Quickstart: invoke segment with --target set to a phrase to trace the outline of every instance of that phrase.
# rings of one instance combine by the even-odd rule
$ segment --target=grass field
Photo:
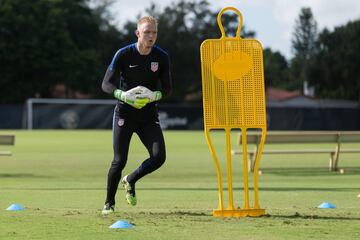
[[[12,150],[13,156],[0,158],[0,239],[172,239],[262,239],[266,240],[279,239],[360,239],[360,200],[357,196],[360,192],[360,156],[356,154],[340,155],[340,166],[346,172],[342,174],[328,171],[328,154],[284,155],[264,156],[260,165],[263,173],[259,179],[261,207],[266,208],[266,216],[255,218],[212,218],[212,209],[217,208],[217,179],[213,161],[205,141],[203,132],[164,131],[167,147],[167,162],[161,169],[138,182],[137,187],[138,205],[134,207],[126,205],[123,189],[119,189],[117,196],[116,214],[103,217],[100,212],[104,202],[107,172],[112,156],[111,131],[0,131],[0,134],[11,133],[16,134],[16,143],[14,147],[0,146],[0,150]],[[147,155],[138,138],[134,136],[130,149],[129,159],[124,174],[133,170]],[[242,206],[242,173],[240,156],[233,159],[235,198],[236,206]],[[213,133],[213,138],[220,157],[225,155],[225,140],[221,133]],[[135,225],[133,229],[110,229],[109,226],[118,220],[125,220]],[[27,208],[22,211],[8,211],[4,210],[13,203],[19,203]],[[322,202],[329,202],[336,205],[336,209],[317,209]],[[359,143],[350,147],[360,147]]]

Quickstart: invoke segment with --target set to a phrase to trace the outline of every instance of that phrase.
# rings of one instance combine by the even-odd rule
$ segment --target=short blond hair
[[[158,24],[158,22],[156,18],[152,16],[145,16],[141,18],[140,18],[137,23],[137,25],[138,29],[140,25],[144,23],[152,23],[156,25]]]

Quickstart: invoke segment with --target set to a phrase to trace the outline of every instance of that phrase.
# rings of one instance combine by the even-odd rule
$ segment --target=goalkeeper
[[[161,167],[165,161],[166,155],[164,138],[159,122],[156,102],[166,97],[171,93],[172,87],[169,58],[168,54],[158,46],[154,45],[157,37],[157,20],[151,16],[147,16],[138,20],[136,34],[137,38],[137,42],[124,47],[117,51],[112,60],[105,74],[102,84],[102,90],[107,93],[112,95],[119,100],[114,110],[113,123],[113,148],[114,156],[107,177],[107,193],[104,207],[101,213],[106,214],[114,212],[115,204],[115,197],[119,182],[123,185],[125,189],[127,202],[132,205],[136,205],[137,200],[135,190],[135,184],[139,179]],[[133,133],[136,133],[148,151],[149,156],[136,170],[122,178],[122,172],[127,162],[130,141]]]

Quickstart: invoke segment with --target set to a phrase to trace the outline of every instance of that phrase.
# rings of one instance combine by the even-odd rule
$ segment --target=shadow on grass
[[[340,175],[339,171],[329,171],[329,169],[320,167],[314,168],[311,167],[307,168],[296,168],[290,167],[292,168],[261,168],[262,174],[270,174],[282,176],[329,176]],[[347,175],[356,175],[360,174],[360,167],[339,167],[339,169],[343,169],[344,173],[342,174]]]
[[[211,213],[196,211],[183,211],[179,210],[179,211],[159,212],[150,212],[146,213],[144,212],[140,212],[140,214],[158,215],[164,215],[169,216],[173,215],[182,216],[212,216]]]
[[[44,176],[36,175],[28,173],[15,173],[11,174],[7,173],[0,173],[0,178],[52,178],[49,176]]]
[[[291,215],[273,215],[267,214],[264,216],[263,217],[277,218],[282,219],[301,219],[308,220],[306,219],[324,220],[344,220],[355,221],[359,221],[360,219],[359,217],[354,217],[336,216],[327,216],[311,215],[304,215],[297,212],[295,214]]]

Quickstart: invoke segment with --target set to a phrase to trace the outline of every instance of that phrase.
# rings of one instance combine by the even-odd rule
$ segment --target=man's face
[[[138,41],[139,43],[147,48],[151,48],[155,43],[157,38],[157,26],[155,23],[147,22],[143,22],[136,31],[136,34],[138,38]]]

